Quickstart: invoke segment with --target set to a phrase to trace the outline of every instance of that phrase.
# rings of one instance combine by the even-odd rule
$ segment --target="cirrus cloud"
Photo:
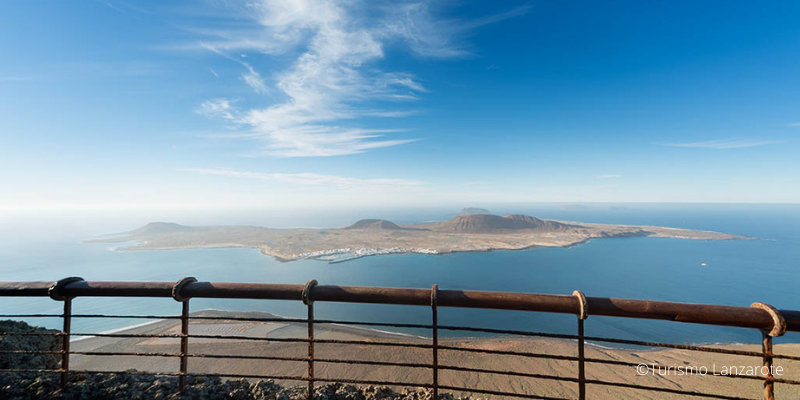
[[[473,20],[437,20],[429,2],[380,2],[360,0],[262,0],[243,6],[234,6],[238,17],[249,21],[247,28],[223,28],[192,31],[204,37],[197,42],[199,46],[241,64],[246,69],[241,78],[258,93],[271,92],[256,63],[231,56],[228,52],[256,52],[272,57],[291,57],[287,68],[271,71],[270,76],[280,100],[265,108],[219,109],[220,99],[200,105],[201,114],[233,122],[246,136],[262,143],[256,154],[287,157],[340,156],[414,142],[415,138],[386,138],[387,133],[401,130],[374,129],[358,124],[364,116],[391,118],[401,117],[414,112],[402,105],[418,100],[428,90],[420,79],[408,72],[386,71],[377,64],[385,57],[386,46],[400,44],[420,57],[443,58],[462,57],[470,54],[460,43],[460,37],[473,29],[527,12],[528,7],[520,7],[507,12]]]

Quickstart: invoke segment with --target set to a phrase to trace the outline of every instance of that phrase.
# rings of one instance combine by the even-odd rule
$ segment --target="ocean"
[[[324,284],[427,288],[436,283],[443,289],[466,289],[568,294],[580,289],[588,296],[631,298],[747,306],[756,301],[771,304],[780,309],[800,309],[800,232],[800,205],[746,205],[600,204],[578,205],[548,204],[504,204],[485,206],[497,214],[524,213],[547,219],[600,223],[653,225],[717,231],[756,237],[755,241],[701,241],[649,238],[599,239],[567,249],[553,248],[439,255],[408,254],[368,257],[337,264],[311,260],[281,263],[252,249],[211,249],[155,251],[116,251],[114,245],[80,243],[96,235],[134,229],[156,218],[187,224],[246,224],[275,227],[308,226],[344,226],[359,218],[382,218],[404,223],[446,219],[457,213],[457,209],[387,210],[346,210],[333,213],[285,213],[253,211],[213,215],[163,214],[132,217],[98,218],[89,213],[53,219],[0,218],[0,280],[56,280],[69,276],[80,276],[87,280],[146,280],[175,281],[189,275],[203,281],[303,283],[313,278]],[[678,343],[758,343],[761,335],[755,330],[592,316],[586,322],[586,335]],[[440,324],[575,334],[575,316],[514,311],[440,309]],[[316,318],[387,322],[430,323],[430,308],[424,307],[319,303],[315,307]],[[72,305],[75,314],[177,315],[181,306],[172,299],[105,299],[77,298]],[[191,310],[213,309],[264,311],[291,317],[304,317],[306,308],[299,302],[193,299]],[[61,303],[48,299],[0,298],[0,313],[61,313]],[[147,322],[139,319],[75,319],[73,332],[96,333]],[[60,319],[34,318],[26,320],[35,325],[59,328]],[[799,342],[800,335],[788,334],[775,342]],[[408,333],[427,335],[423,330],[403,330]]]

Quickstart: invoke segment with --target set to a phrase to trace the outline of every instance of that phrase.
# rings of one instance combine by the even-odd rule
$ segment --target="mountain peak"
[[[344,229],[362,229],[385,230],[398,230],[403,229],[391,221],[379,219],[362,219],[347,227]]]
[[[570,226],[559,222],[542,220],[534,217],[518,214],[508,215],[503,217],[494,215],[484,214],[474,214],[472,215],[459,215],[448,221],[443,222],[439,224],[436,230],[457,233],[492,233],[500,231],[517,230],[560,231],[566,230]]]
[[[151,222],[142,227],[130,232],[129,235],[155,234],[168,233],[188,231],[193,229],[192,227],[181,225],[176,223],[164,222]]]
[[[463,208],[459,213],[458,215],[494,215],[490,211],[483,208],[471,207],[466,207],[468,208]]]

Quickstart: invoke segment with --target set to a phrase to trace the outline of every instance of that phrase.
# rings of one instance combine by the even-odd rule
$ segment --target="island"
[[[119,250],[158,250],[238,247],[259,249],[262,254],[284,261],[312,259],[337,263],[367,256],[403,253],[414,253],[435,255],[458,252],[505,250],[519,250],[537,247],[571,247],[594,239],[642,237],[673,238],[696,240],[740,240],[753,239],[744,236],[715,232],[652,226],[617,225],[546,220],[520,214],[499,216],[482,209],[466,209],[448,221],[400,225],[383,219],[364,219],[345,227],[326,229],[274,229],[251,226],[187,226],[174,223],[153,222],[131,232],[85,241],[93,243],[128,243]]]

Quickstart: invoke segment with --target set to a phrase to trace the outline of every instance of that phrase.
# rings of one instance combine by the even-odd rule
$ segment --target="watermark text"
[[[746,365],[723,365],[719,366],[715,364],[709,367],[705,366],[679,365],[647,364],[637,364],[636,371],[637,375],[642,376],[646,375],[663,376],[728,376],[732,375],[745,376],[764,376],[768,375],[777,376],[782,376],[785,371],[782,366]]]

